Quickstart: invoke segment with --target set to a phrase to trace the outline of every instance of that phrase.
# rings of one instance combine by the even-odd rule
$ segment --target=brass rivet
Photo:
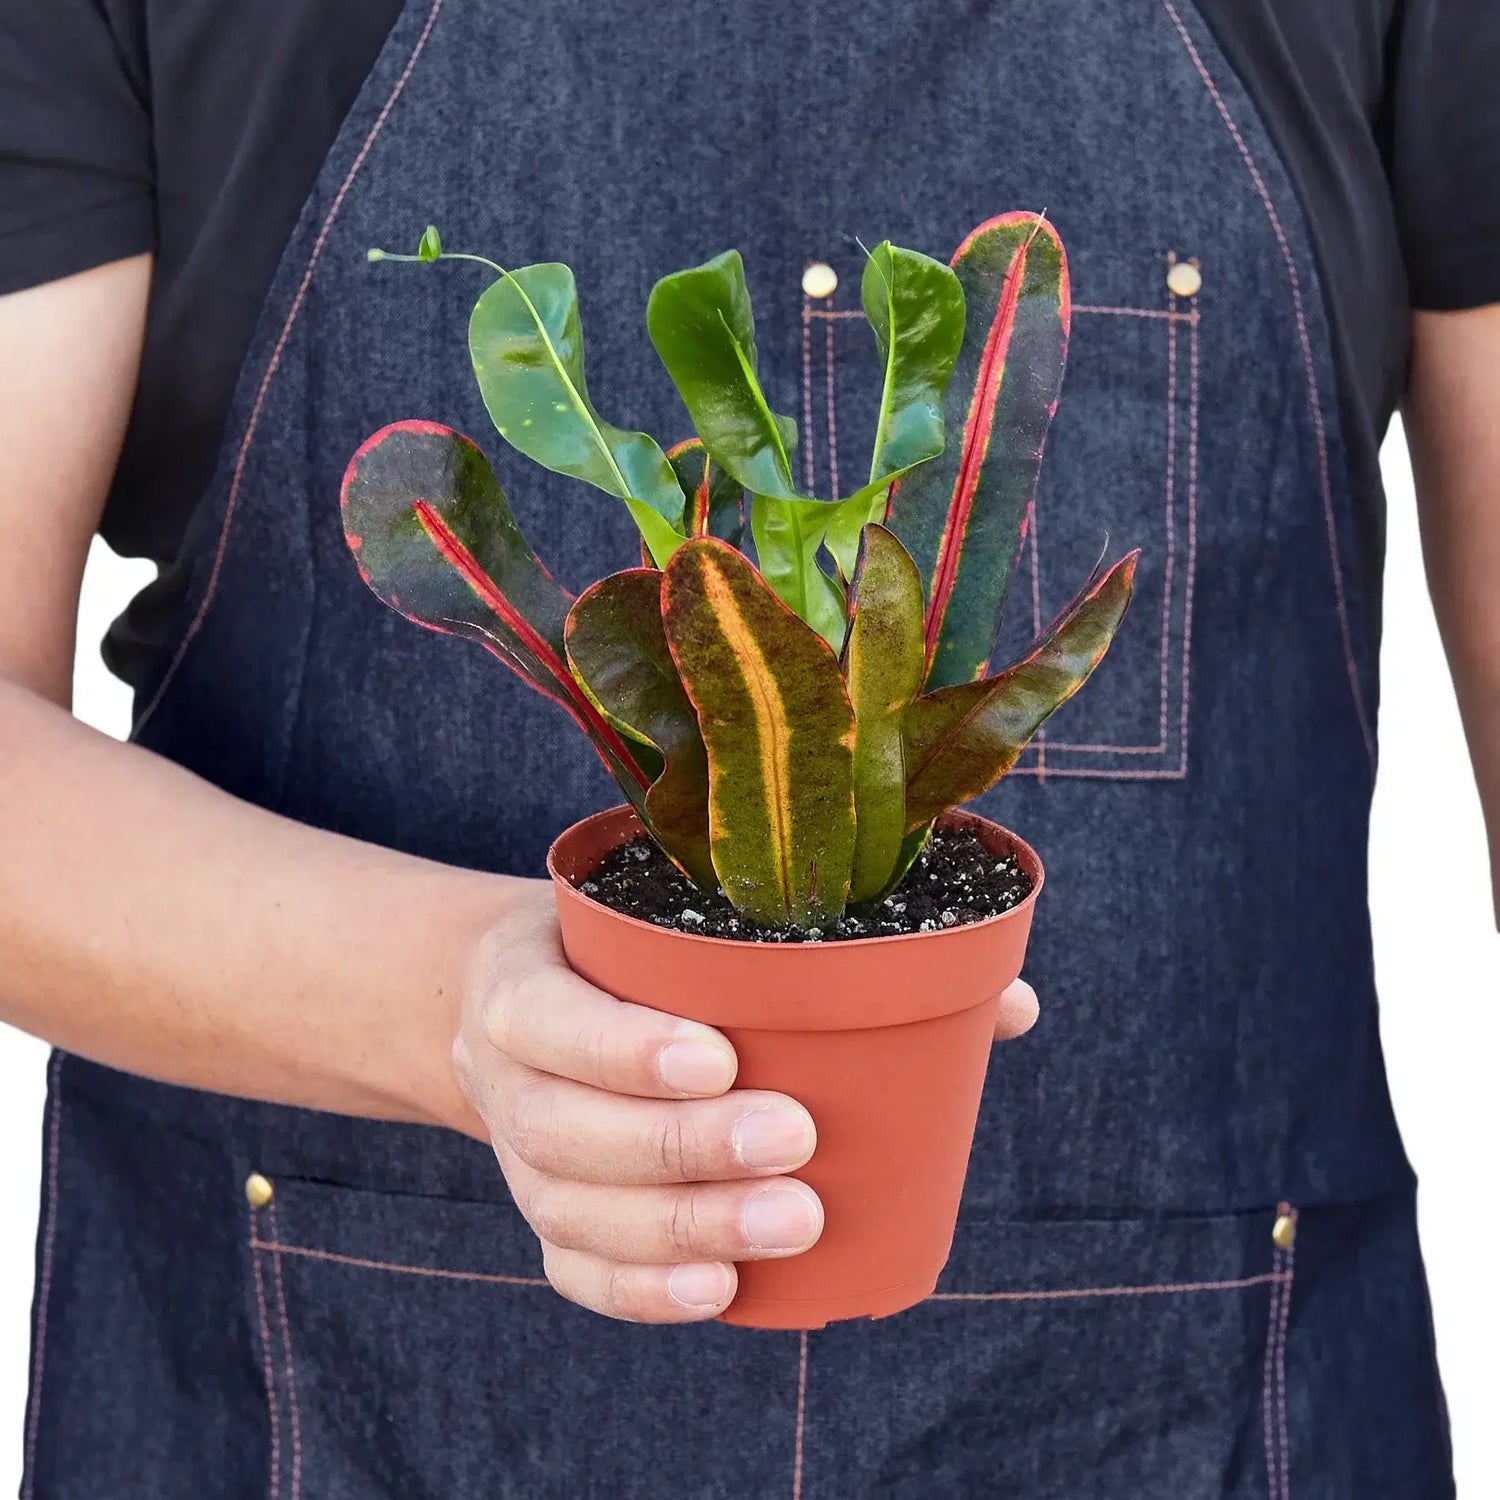
[[[1296,1219],[1290,1214],[1282,1213],[1276,1218],[1272,1230],[1272,1240],[1276,1248],[1284,1251],[1292,1248],[1296,1234]]]
[[[1199,267],[1190,261],[1181,261],[1173,264],[1167,273],[1167,286],[1174,296],[1187,298],[1195,296],[1200,290],[1202,285],[1202,276]]]
[[[822,261],[810,262],[805,268],[802,279],[802,289],[808,297],[816,299],[825,299],[832,296],[838,285],[838,277],[832,267]]]
[[[252,1209],[261,1209],[269,1205],[274,1197],[274,1188],[272,1182],[260,1172],[252,1172],[247,1178],[244,1185],[245,1196]]]

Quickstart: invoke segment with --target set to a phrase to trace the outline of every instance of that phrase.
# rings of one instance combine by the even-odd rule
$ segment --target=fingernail
[[[803,1249],[814,1241],[820,1227],[820,1214],[810,1195],[788,1188],[775,1188],[761,1193],[749,1200],[743,1214],[743,1226],[748,1243],[754,1248],[780,1250]]]
[[[682,1094],[712,1095],[724,1092],[732,1084],[735,1070],[733,1058],[725,1048],[698,1041],[683,1041],[668,1044],[658,1053],[657,1068],[660,1079],[667,1088]]]
[[[811,1155],[815,1145],[815,1134],[810,1119],[803,1111],[781,1107],[769,1107],[750,1112],[741,1118],[734,1127],[732,1142],[735,1155],[742,1165],[755,1170],[790,1170],[803,1164]]]
[[[674,1267],[668,1278],[668,1294],[680,1305],[695,1308],[716,1307],[727,1300],[732,1290],[730,1273],[725,1266],[718,1264],[685,1264]]]

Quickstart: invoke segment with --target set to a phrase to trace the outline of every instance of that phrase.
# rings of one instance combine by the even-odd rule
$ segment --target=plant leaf
[[[837,584],[823,573],[816,559],[833,506],[798,494],[792,470],[796,423],[772,411],[759,382],[753,315],[741,257],[733,249],[700,266],[664,277],[652,290],[647,317],[649,334],[711,458],[752,494],[752,528],[762,575],[784,602],[837,647],[844,632],[844,602]]]
[[[1071,308],[1066,256],[1054,229],[1036,214],[1010,213],[981,224],[960,247],[952,262],[966,296],[967,320],[963,343],[944,405],[950,440],[941,458],[912,472],[893,492],[887,522],[917,562],[927,585],[926,647],[930,688],[972,681],[984,673],[1018,553],[1023,523],[1035,491],[1046,434],[1059,394],[1066,355]]]
[[[426,628],[479,641],[532,686],[564,706],[589,736],[604,763],[634,803],[641,805],[649,781],[628,745],[577,686],[564,658],[564,625],[570,600],[526,544],[489,462],[469,439],[436,423],[405,420],[378,431],[354,454],[342,482],[342,512],[346,539],[366,584],[386,605]]]
[[[600,712],[616,727],[652,745],[662,757],[662,768],[646,795],[644,819],[651,833],[689,878],[710,891],[718,886],[710,852],[707,755],[694,712],[665,639],[661,613],[662,573],[653,570],[635,569],[614,574],[585,591],[573,605],[566,622],[566,649],[575,676]]]
[[[874,524],[866,526],[853,599],[853,613],[842,665],[855,716],[854,780],[856,835],[849,901],[862,903],[878,896],[892,880],[906,831],[906,781],[903,722],[908,707],[921,691],[924,666],[923,599],[920,577],[909,555],[890,532]]]
[[[673,471],[660,447],[647,434],[626,431],[604,422],[593,407],[585,382],[583,338],[576,285],[572,271],[564,264],[544,263],[501,275],[477,301],[469,325],[470,354],[483,399],[503,439],[543,467],[584,481],[625,501],[658,565],[663,565],[680,542],[681,494]]]
[[[890,484],[943,452],[944,443],[943,399],[963,340],[966,312],[963,289],[954,271],[937,260],[884,242],[868,256],[862,281],[862,302],[884,365],[883,393],[868,484],[837,506],[828,527],[827,544],[844,577],[852,576],[864,525],[883,517]]]
[[[835,657],[825,642],[781,603],[746,558],[716,539],[695,539],[678,549],[664,575],[663,618],[667,641],[696,714],[708,753],[710,834],[714,865],[726,897],[745,915],[768,925],[816,926],[838,919],[847,900],[855,837],[853,782],[854,715]]]
[[[1029,656],[989,680],[954,685],[925,693],[909,707],[905,720],[907,771],[906,826],[909,832],[920,828],[942,812],[986,791],[1014,765],[1026,743],[1047,718],[1083,685],[1105,654],[1129,603],[1139,552],[1132,552],[1107,570],[1096,570],[1086,587],[1039,640]]]
[[[751,524],[761,574],[776,594],[798,617],[813,627],[837,652],[841,648],[847,629],[846,601],[842,587],[822,569],[817,560],[832,507],[822,501],[804,498],[785,500],[757,494],[752,499]]]
[[[743,542],[745,526],[745,496],[743,487],[709,457],[701,439],[693,438],[676,445],[666,452],[685,498],[685,508],[681,529],[687,537],[716,536],[738,547]]]
[[[683,400],[698,434],[713,459],[753,494],[788,499],[798,497],[791,465],[795,425],[772,412],[760,384],[751,301],[739,251],[729,250],[702,265],[663,277],[654,287],[648,301],[647,324],[652,342]]]

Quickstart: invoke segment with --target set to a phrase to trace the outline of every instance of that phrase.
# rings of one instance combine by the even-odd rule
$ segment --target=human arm
[[[1500,590],[1496,581],[1500,576],[1500,304],[1459,311],[1419,311],[1414,318],[1412,363],[1404,417],[1415,472],[1425,565],[1434,609],[1452,673],[1487,826],[1497,927],[1500,923]]]

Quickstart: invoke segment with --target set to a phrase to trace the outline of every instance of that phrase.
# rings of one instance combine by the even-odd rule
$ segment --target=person
[[[0,1],[0,826],[0,1016],[52,1042],[24,1497],[729,1496],[1320,1497],[1433,1500],[1453,1487],[1412,1199],[1379,1059],[1365,886],[1383,531],[1377,445],[1401,401],[1416,461],[1427,565],[1500,867],[1500,104],[1500,12],[1454,0],[1031,0],[946,6],[495,4],[492,0]],[[592,990],[563,961],[541,860],[551,836],[611,794],[563,717],[466,645],[411,630],[365,594],[338,532],[338,476],[370,430],[412,414],[487,433],[461,344],[473,270],[367,265],[367,246],[407,247],[431,220],[454,248],[576,267],[600,409],[669,443],[684,427],[640,324],[651,281],[733,245],[746,254],[772,404],[798,415],[809,484],[838,493],[874,418],[875,362],[852,295],[870,234],[943,256],[986,216],[1044,208],[1070,251],[1072,359],[1001,644],[1021,643],[1112,534],[1144,551],[1134,609],[1098,677],[979,806],[1032,837],[1049,866],[1027,973],[1046,1001],[1042,1025],[992,1066],[954,1250],[937,1297],[901,1317],[777,1335],[722,1326],[739,1261],[812,1245],[824,1210],[798,1176],[818,1126],[795,1100],[738,1090],[724,1037]],[[79,580],[93,535],[161,569],[104,644],[138,701],[132,744],[104,740],[67,714]],[[537,550],[576,588],[633,555],[624,509],[499,460]],[[1027,985],[1006,992],[1001,1036],[1025,1033],[1037,1006]]]

